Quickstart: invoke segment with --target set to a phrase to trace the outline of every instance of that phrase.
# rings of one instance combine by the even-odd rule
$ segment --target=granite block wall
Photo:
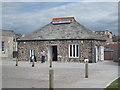
[[[37,61],[40,61],[41,59],[41,55],[40,53],[44,50],[46,53],[46,61],[50,61],[48,59],[48,49],[49,45],[56,45],[57,47],[58,60],[56,61],[65,62],[83,62],[83,60],[87,58],[91,61],[93,61],[94,57],[94,46],[96,45],[100,46],[105,44],[103,42],[88,40],[63,40],[61,41],[26,41],[18,42],[18,59],[20,60],[24,60],[29,61],[30,59],[30,49],[34,49],[35,51],[35,53]],[[69,58],[69,44],[79,44],[79,58]]]

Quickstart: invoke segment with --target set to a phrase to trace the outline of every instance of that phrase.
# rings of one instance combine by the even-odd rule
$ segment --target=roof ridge
[[[62,17],[60,18],[53,18],[52,21],[55,20],[67,19],[76,19],[73,17]]]

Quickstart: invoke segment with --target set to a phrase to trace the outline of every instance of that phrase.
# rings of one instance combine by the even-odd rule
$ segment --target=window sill
[[[79,59],[81,57],[68,57],[71,59]]]

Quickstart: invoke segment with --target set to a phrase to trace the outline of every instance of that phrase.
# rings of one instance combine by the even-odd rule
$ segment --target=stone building
[[[113,44],[109,44],[105,46],[105,60],[109,60],[118,61],[118,60],[120,56],[120,43],[111,43]]]
[[[16,50],[17,52],[17,45],[16,38],[20,36],[19,35],[14,33],[14,31],[10,30],[0,30],[0,31],[2,34],[1,45],[1,49],[0,47],[1,51],[0,58],[3,58],[1,59],[6,58],[13,58],[13,55]]]
[[[110,44],[113,43],[112,34],[113,33],[107,30],[104,31],[96,31],[94,32],[98,35],[100,35],[106,40],[106,44]]]
[[[81,62],[85,59],[89,59],[91,63],[92,62],[103,61],[104,59],[104,49],[105,41],[101,36],[97,35],[92,31],[88,29],[76,21],[74,17],[66,17],[62,18],[53,18],[51,22],[40,29],[32,33],[28,34],[25,35],[18,40],[17,39],[18,45],[18,59],[21,60],[30,60],[31,55],[35,55],[37,60],[41,60],[41,52],[44,51],[46,52],[46,61],[48,61],[51,59],[54,61],[65,61],[70,62],[72,61],[77,62]]]

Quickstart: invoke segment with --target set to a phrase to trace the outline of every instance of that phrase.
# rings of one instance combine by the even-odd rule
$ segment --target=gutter
[[[77,40],[89,40],[100,41],[105,42],[107,40],[94,39],[45,39],[39,40],[41,39],[36,39],[34,40],[17,40],[17,42],[26,42],[39,41],[64,41]]]

